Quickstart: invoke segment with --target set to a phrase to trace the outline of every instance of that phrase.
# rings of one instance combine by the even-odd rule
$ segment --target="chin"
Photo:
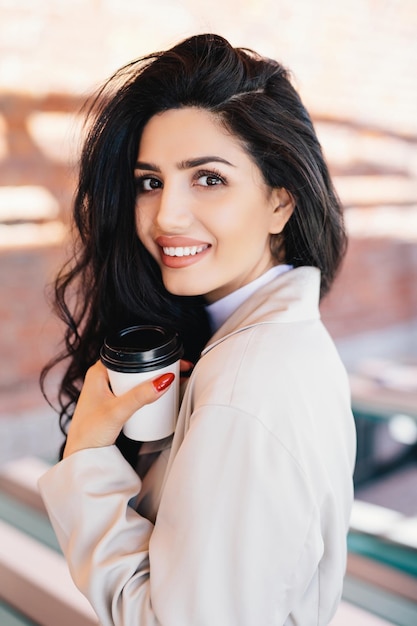
[[[182,284],[179,285],[171,282],[172,281],[164,281],[164,285],[167,291],[173,295],[178,296],[188,297],[195,296],[199,296],[203,295],[201,288],[189,286]]]

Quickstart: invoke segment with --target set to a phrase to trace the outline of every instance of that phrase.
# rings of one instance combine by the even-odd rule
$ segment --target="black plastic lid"
[[[109,369],[121,372],[144,372],[165,367],[175,362],[183,356],[183,348],[178,334],[158,326],[146,325],[139,325],[123,329],[105,338],[100,354],[101,361]]]

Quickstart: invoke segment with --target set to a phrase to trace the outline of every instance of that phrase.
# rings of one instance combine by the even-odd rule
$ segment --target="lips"
[[[197,246],[184,246],[186,247],[181,246],[173,247],[171,246],[162,248],[164,254],[170,257],[181,257],[194,256],[197,254],[199,254],[208,248],[210,246],[207,244]]]
[[[155,240],[160,249],[161,259],[164,265],[171,268],[178,268],[185,267],[199,261],[211,246],[209,243],[183,237],[176,237],[160,236]]]

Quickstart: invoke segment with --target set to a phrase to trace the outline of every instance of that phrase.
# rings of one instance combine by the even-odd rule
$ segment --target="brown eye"
[[[226,184],[226,182],[224,178],[215,172],[198,172],[196,180],[198,185],[205,187],[209,187]]]
[[[222,182],[218,177],[212,176],[205,176],[207,177],[202,177],[206,180],[205,184],[208,186],[211,186],[221,184]]]
[[[137,178],[136,183],[137,193],[143,193],[150,192],[157,189],[162,188],[162,182],[155,178],[148,176],[145,176]]]

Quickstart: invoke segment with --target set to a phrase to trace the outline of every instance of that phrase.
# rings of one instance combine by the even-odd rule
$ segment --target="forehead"
[[[195,107],[185,107],[180,109],[173,109],[154,115],[145,125],[139,145],[139,154],[141,158],[153,158],[174,153],[180,154],[185,158],[205,154],[230,153],[247,155],[242,143],[239,138],[232,134],[225,126],[220,116],[210,111]]]

